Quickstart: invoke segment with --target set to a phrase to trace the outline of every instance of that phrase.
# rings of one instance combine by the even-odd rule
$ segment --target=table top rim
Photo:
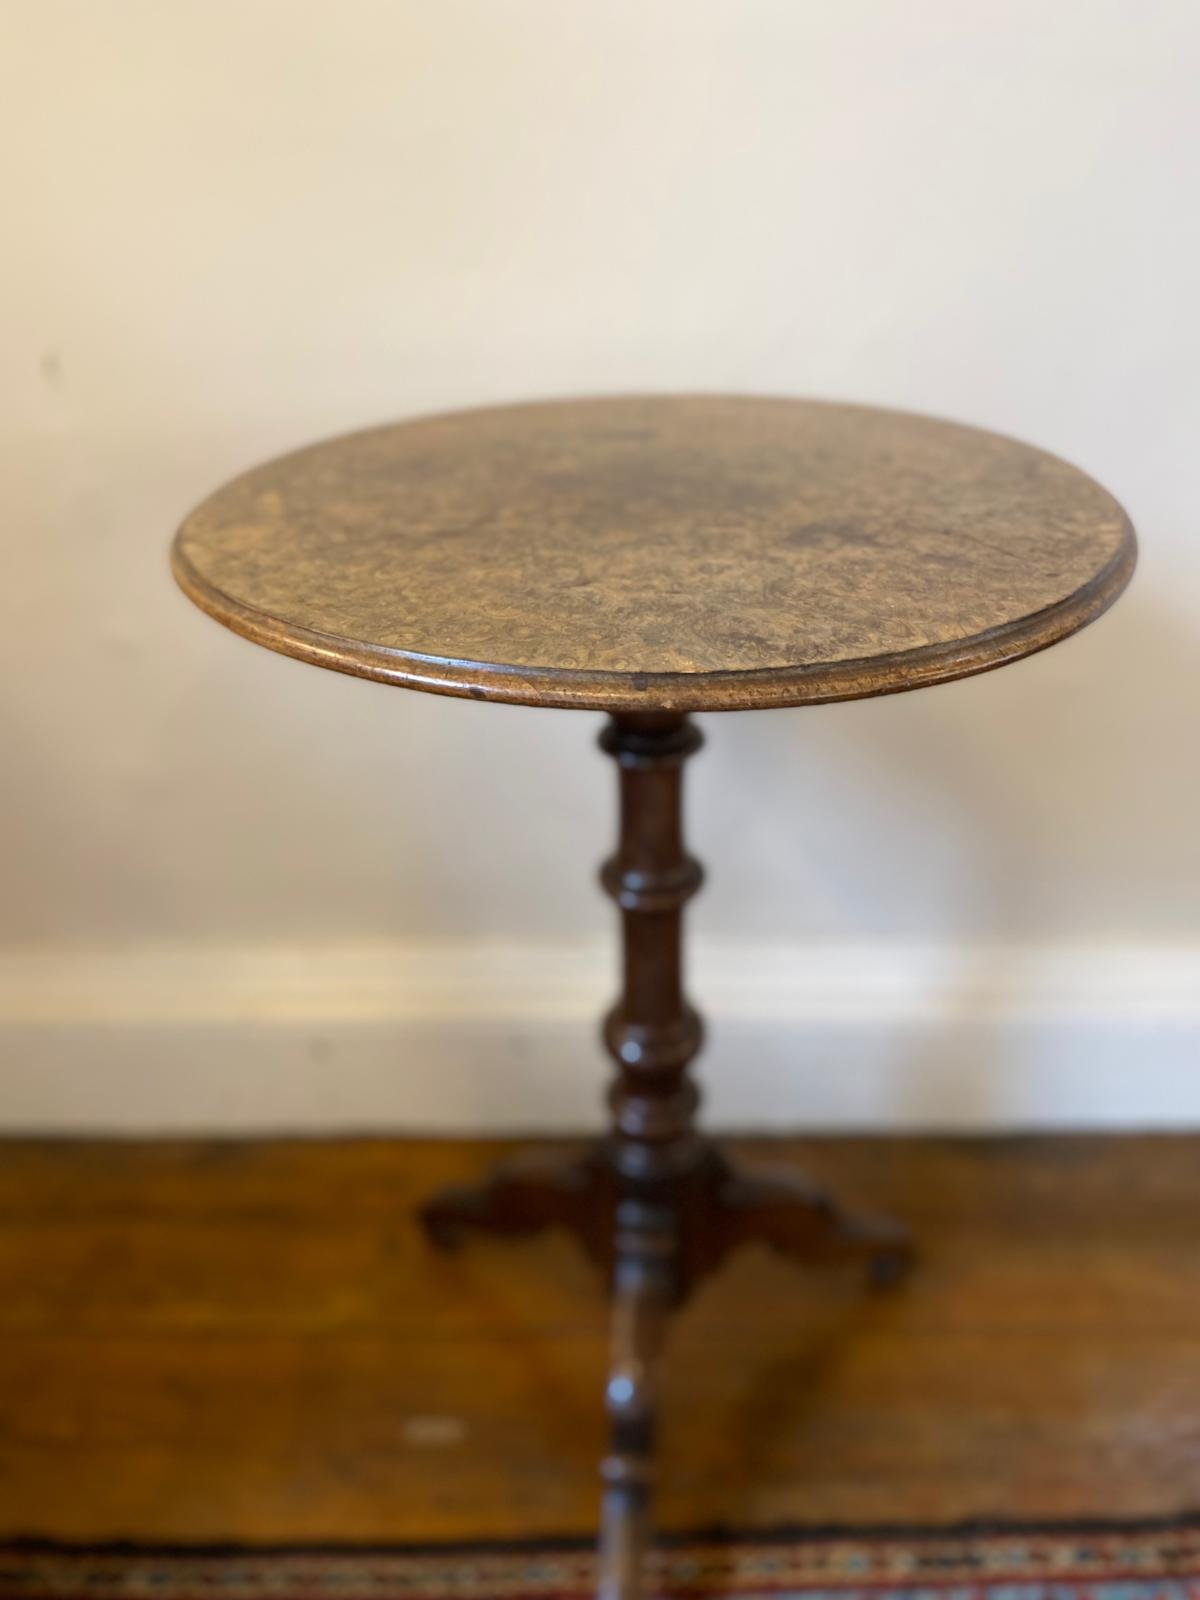
[[[221,589],[195,566],[184,545],[194,512],[184,520],[171,547],[171,567],[179,587],[198,607],[242,637],[279,653],[349,675],[426,692],[537,707],[624,712],[696,712],[783,707],[869,697],[947,682],[992,669],[1037,652],[1074,633],[1103,613],[1125,589],[1136,565],[1137,545],[1132,523],[1118,502],[1104,491],[1120,520],[1120,543],[1110,558],[1089,580],[1055,603],[973,634],[896,651],[803,664],[687,671],[638,671],[514,664],[428,653],[321,631],[275,615]],[[781,394],[652,392],[563,396],[425,413],[320,439],[253,467],[229,480],[215,495],[262,470],[348,440],[444,419],[607,401],[655,400],[788,402],[852,412],[895,415],[1000,440],[1067,467],[1096,488],[1102,487],[1062,457],[1013,437],[932,414],[839,400],[819,400]]]
[[[172,571],[182,591],[203,611],[250,642],[313,665],[373,681],[447,696],[537,707],[622,712],[699,712],[779,708],[865,698],[936,685],[985,672],[1041,651],[1079,631],[1108,609],[1128,585],[1136,564],[1136,539],[1127,520],[1121,545],[1111,561],[1089,583],[1052,607],[959,641],[818,665],[687,673],[626,673],[453,660],[379,645],[356,644],[270,616],[218,590],[199,575],[176,543],[172,548]]]

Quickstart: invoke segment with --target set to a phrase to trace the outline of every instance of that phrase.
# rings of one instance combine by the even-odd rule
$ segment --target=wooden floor
[[[399,1540],[585,1531],[593,1522],[606,1313],[596,1281],[566,1240],[477,1244],[455,1259],[430,1255],[409,1219],[416,1199],[442,1182],[477,1174],[501,1148],[480,1143],[0,1144],[0,1533],[186,1540]],[[1200,1507],[1200,1139],[1088,1138],[992,1141],[791,1141],[771,1146],[855,1198],[908,1218],[923,1243],[923,1262],[907,1288],[872,1295],[853,1273],[807,1274],[751,1251],[706,1286],[677,1322],[664,1393],[662,1520],[667,1526],[1140,1515]]]

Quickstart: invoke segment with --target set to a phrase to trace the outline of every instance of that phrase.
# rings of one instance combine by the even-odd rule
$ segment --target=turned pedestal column
[[[895,1222],[849,1213],[794,1172],[738,1171],[694,1127],[699,1091],[687,1068],[703,1042],[702,1021],[684,993],[682,910],[702,884],[702,868],[684,847],[682,809],[683,763],[703,742],[688,716],[665,714],[614,714],[599,744],[619,765],[618,849],[601,870],[601,883],[619,907],[622,927],[621,995],[603,1022],[603,1038],[617,1068],[609,1093],[611,1130],[581,1161],[519,1160],[500,1167],[482,1186],[448,1190],[428,1202],[421,1217],[434,1242],[452,1248],[468,1229],[514,1234],[560,1225],[572,1230],[608,1274],[614,1309],[611,1363],[606,1392],[612,1446],[602,1465],[602,1590],[606,1597],[638,1595],[652,1476],[656,1370],[667,1312],[736,1245],[760,1240],[802,1261],[862,1260],[880,1284],[897,1278],[911,1255],[907,1231]]]

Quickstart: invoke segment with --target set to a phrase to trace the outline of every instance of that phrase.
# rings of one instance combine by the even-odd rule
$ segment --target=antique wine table
[[[702,741],[688,714],[797,706],[913,689],[997,667],[1053,644],[1103,612],[1130,579],[1136,546],[1127,517],[1104,489],[1064,462],[1013,440],[917,415],[773,398],[652,396],[517,405],[430,417],[321,443],[247,473],[210,497],[183,524],[174,547],[174,572],[189,597],[228,627],[265,646],[341,672],[452,696],[607,713],[601,744],[620,769],[620,842],[600,877],[623,917],[623,990],[602,1031],[617,1068],[609,1134],[576,1164],[514,1163],[481,1187],[432,1197],[422,1216],[432,1240],[448,1246],[468,1227],[513,1234],[556,1225],[571,1229],[607,1274],[613,1298],[613,1358],[606,1392],[612,1447],[602,1466],[601,1591],[607,1598],[636,1595],[648,1519],[656,1360],[666,1312],[737,1244],[759,1239],[804,1261],[859,1258],[885,1279],[904,1267],[910,1245],[899,1224],[848,1214],[795,1174],[740,1172],[693,1125],[699,1093],[686,1072],[703,1032],[682,986],[681,913],[703,876],[681,840],[681,767]]]

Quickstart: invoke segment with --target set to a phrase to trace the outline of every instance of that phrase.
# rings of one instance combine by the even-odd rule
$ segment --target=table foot
[[[674,1290],[669,1259],[644,1259],[636,1252],[618,1265],[614,1277],[610,1367],[604,1396],[610,1431],[609,1450],[601,1464],[601,1496],[597,1600],[642,1600],[649,1542],[660,1355]]]
[[[573,1234],[593,1259],[604,1263],[611,1252],[612,1194],[602,1194],[604,1175],[597,1171],[593,1157],[569,1158],[533,1153],[517,1155],[498,1164],[482,1183],[450,1187],[431,1197],[422,1207],[418,1217],[430,1241],[443,1251],[459,1248],[468,1232],[511,1236],[532,1235],[551,1228],[564,1228]]]
[[[913,1262],[914,1248],[909,1230],[894,1220],[849,1210],[799,1172],[777,1167],[741,1169],[718,1157],[721,1172],[714,1195],[713,1218],[714,1244],[718,1259],[744,1244],[761,1243],[802,1265],[861,1261],[873,1284],[882,1288],[900,1281]]]

